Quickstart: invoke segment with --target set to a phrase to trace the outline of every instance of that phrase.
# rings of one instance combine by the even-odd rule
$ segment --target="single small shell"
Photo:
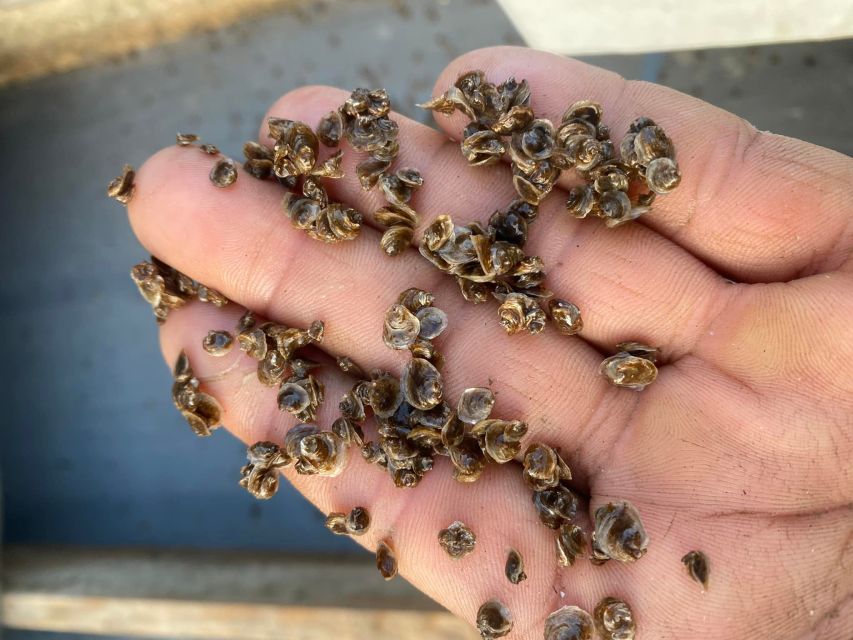
[[[573,520],[578,510],[579,502],[578,496],[562,483],[557,486],[540,491],[533,491],[532,499],[541,522],[551,529],[559,529],[563,524]]]
[[[582,553],[585,545],[585,540],[583,531],[579,526],[568,523],[560,526],[556,539],[556,552],[559,565],[565,567],[573,565],[576,557]]]
[[[372,189],[378,182],[380,178],[390,166],[391,160],[386,160],[373,158],[369,158],[356,165],[356,174],[359,180],[362,189],[366,191]]]
[[[278,351],[274,349],[268,349],[263,359],[259,361],[257,369],[257,375],[260,382],[267,386],[276,386],[282,381],[286,373],[288,363],[287,359]]]
[[[410,226],[396,225],[385,230],[380,240],[380,247],[385,254],[392,257],[400,254],[411,245],[414,235],[414,231]]]
[[[521,447],[521,439],[527,434],[527,424],[518,420],[508,421],[493,419],[486,419],[473,426],[471,433],[481,437],[481,445],[483,450],[489,458],[499,464],[504,464],[511,461],[519,454]]]
[[[602,640],[635,640],[636,627],[631,609],[626,602],[612,597],[606,597],[597,604],[593,613],[595,627]]]
[[[534,121],[534,112],[528,105],[515,105],[500,116],[498,120],[491,125],[491,129],[499,135],[508,135],[526,128]]]
[[[457,407],[457,414],[460,421],[470,424],[474,424],[488,418],[495,403],[495,397],[491,389],[479,387],[481,388],[469,388],[463,391],[459,399]]]
[[[648,165],[645,172],[645,179],[648,186],[653,192],[660,194],[665,194],[670,192],[680,184],[681,176],[678,166],[675,161],[667,157],[653,159]]]
[[[296,415],[305,410],[311,404],[311,398],[308,391],[302,386],[294,382],[286,382],[280,386],[278,394],[278,406],[280,410]]]
[[[626,352],[633,356],[639,357],[647,360],[653,363],[657,363],[660,352],[658,348],[650,346],[640,342],[634,341],[627,341],[616,344],[616,352]]]
[[[439,404],[442,400],[443,388],[442,376],[436,368],[428,361],[422,358],[412,358],[404,367],[401,384],[406,401],[417,409],[429,409]]]
[[[339,368],[342,372],[358,379],[363,380],[367,378],[367,376],[362,367],[357,364],[350,356],[339,356],[337,359],[337,363]]]
[[[636,508],[626,501],[615,503],[609,503],[600,507],[595,511],[594,520],[594,531],[592,535],[593,554],[594,560],[605,561],[609,559],[614,559],[626,563],[634,562],[643,556],[647,551],[649,539]]]
[[[504,604],[497,600],[489,600],[480,607],[477,614],[476,624],[483,640],[489,640],[505,636],[510,633],[513,627],[513,617],[509,609]]]
[[[359,536],[364,535],[369,528],[371,520],[369,513],[365,507],[355,506],[346,517],[346,530],[350,535]]]
[[[490,290],[488,284],[475,282],[459,277],[456,278],[463,296],[466,300],[475,304],[480,304],[486,302],[489,298],[489,294]]]
[[[448,451],[451,461],[454,466],[454,478],[459,482],[467,483],[474,482],[479,479],[482,474],[486,464],[486,458],[479,444],[475,438],[462,435],[462,439],[457,446],[448,447]],[[463,425],[460,421],[458,424]]]
[[[135,175],[135,171],[131,165],[125,164],[121,175],[114,179],[109,183],[106,191],[108,196],[116,200],[122,204],[128,204],[133,195],[135,188],[134,181]]]
[[[500,322],[507,333],[511,335],[525,329],[530,333],[535,335],[543,330],[546,322],[545,314],[536,300],[526,294],[514,292],[506,295],[498,310]]]
[[[182,133],[178,132],[176,135],[176,144],[182,147],[189,146],[198,141],[199,140],[199,136],[195,134],[186,133]]]
[[[709,575],[709,562],[707,557],[702,551],[690,551],[682,557],[681,561],[685,566],[689,576],[702,585],[703,592],[708,589]]]
[[[426,340],[431,340],[437,337],[444,332],[448,325],[448,318],[445,312],[435,307],[429,306],[418,310],[416,315],[420,323],[419,337]]]
[[[544,119],[536,119],[526,128],[513,134],[511,144],[511,149],[514,160],[520,159],[527,160],[542,160],[551,157],[555,144],[555,131],[552,123]]]
[[[421,330],[420,322],[418,317],[401,304],[394,304],[386,311],[384,319],[383,340],[386,346],[392,349],[399,350],[408,349],[418,337]]]
[[[383,578],[387,581],[395,577],[398,569],[397,562],[390,540],[379,541],[376,552],[376,566]]]
[[[300,455],[300,446],[303,439],[309,436],[315,435],[319,433],[319,428],[314,424],[306,423],[296,425],[287,431],[284,442],[284,448],[286,453],[289,458],[294,459]]]
[[[200,150],[209,155],[217,155],[221,152],[215,145],[211,144],[203,144],[199,146]]]
[[[577,218],[585,218],[592,212],[596,204],[597,199],[595,190],[590,185],[581,185],[572,187],[569,191],[568,197],[565,206],[568,213]]]
[[[632,205],[628,196],[625,192],[621,191],[612,190],[600,194],[596,206],[596,211],[599,216],[609,221],[623,222],[631,218]]]
[[[422,247],[430,251],[437,251],[443,248],[447,243],[451,242],[455,235],[453,222],[450,216],[444,215],[440,215],[423,231]]]
[[[524,564],[523,559],[520,553],[514,549],[510,549],[507,558],[505,566],[505,574],[508,580],[513,584],[518,584],[528,578],[524,570]]]
[[[565,606],[549,615],[545,622],[544,633],[544,640],[592,640],[594,632],[594,622],[589,613],[576,606]]]
[[[454,521],[449,527],[440,531],[438,535],[439,544],[450,557],[456,559],[460,559],[468,555],[473,552],[477,541],[474,533],[461,521]]]
[[[623,351],[604,360],[600,366],[600,373],[613,385],[639,391],[643,389],[654,381],[657,375],[657,368],[652,361],[642,357],[638,357]]]
[[[237,180],[238,175],[236,163],[231,158],[221,158],[214,165],[209,175],[211,182],[216,186],[222,188],[228,187]]]
[[[331,111],[322,117],[316,128],[316,134],[319,140],[323,145],[331,147],[337,147],[341,141],[343,125],[339,111]]]
[[[181,383],[189,381],[194,376],[193,371],[189,361],[189,359],[184,350],[181,350],[173,368],[173,377],[175,381]]]
[[[297,472],[306,475],[318,475],[332,477],[339,475],[346,465],[348,448],[342,439],[330,430],[308,435],[299,440],[299,453],[295,465]]]
[[[210,330],[203,340],[203,347],[206,352],[213,356],[221,357],[228,353],[233,345],[233,337],[229,332],[222,330]]]
[[[432,306],[435,296],[431,293],[414,287],[407,289],[398,296],[397,304],[401,304],[415,314],[423,308]]]
[[[559,332],[565,335],[574,335],[580,332],[583,326],[583,323],[579,308],[572,303],[561,299],[551,299],[549,302],[549,312],[553,321]]]
[[[520,247],[524,245],[526,241],[528,233],[528,222],[526,218],[516,211],[509,209],[504,211],[497,211],[493,213],[489,220],[489,228],[493,233],[496,240],[508,242]]]
[[[654,125],[650,125],[639,130],[634,140],[634,147],[638,161],[642,165],[647,166],[653,160],[659,158],[674,158],[674,147],[672,142],[661,127]]]
[[[372,409],[376,417],[381,418],[388,418],[394,414],[403,401],[404,397],[403,390],[398,379],[388,374],[382,374],[371,381],[366,390],[367,391],[365,401]]]
[[[570,480],[572,476],[569,467],[553,447],[540,443],[532,443],[525,452],[523,460],[523,477],[526,483],[535,491],[541,491],[558,485],[561,480]]]
[[[348,532],[346,526],[346,515],[342,513],[334,512],[328,515],[324,524],[326,528],[336,535],[347,535]]]
[[[572,104],[567,108],[562,117],[562,122],[566,122],[573,119],[581,119],[586,121],[593,125],[597,126],[601,120],[603,110],[600,104],[589,100],[581,100]]]
[[[241,469],[241,475],[240,486],[244,487],[254,496],[259,499],[269,499],[277,492],[279,485],[279,476],[278,469],[288,465],[292,462],[283,450],[276,444],[268,441],[262,441],[251,445],[247,451],[248,464]]]
[[[488,129],[471,134],[461,142],[461,149],[463,155],[471,166],[482,166],[497,163],[506,150],[506,147],[498,135],[492,131]]]

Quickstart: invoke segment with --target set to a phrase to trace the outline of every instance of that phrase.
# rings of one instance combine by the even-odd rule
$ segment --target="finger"
[[[671,89],[644,82],[626,80],[613,73],[573,60],[524,48],[500,47],[475,50],[454,60],[439,76],[433,95],[445,91],[464,70],[483,69],[489,79],[499,83],[509,76],[528,79],[532,90],[532,106],[538,116],[558,121],[567,106],[578,99],[592,99],[604,105],[604,119],[618,142],[631,121],[641,115],[651,117],[665,129],[675,143],[683,177],[681,185],[668,196],[656,199],[651,212],[641,218],[643,223],[674,240],[722,272],[745,282],[788,280],[805,274],[835,270],[848,258],[853,244],[853,224],[847,189],[853,178],[853,163],[848,157],[804,142],[757,130],[739,117]],[[447,134],[457,140],[467,121],[458,113],[450,118],[437,114],[436,121]],[[568,185],[575,177],[568,171],[560,182]]]
[[[413,250],[392,260],[379,253],[368,228],[362,232],[369,237],[334,245],[319,244],[291,227],[277,207],[282,192],[278,186],[252,180],[243,175],[228,189],[217,189],[207,182],[211,160],[204,154],[175,147],[159,152],[139,169],[135,196],[129,207],[131,222],[140,241],[149,251],[188,275],[216,289],[234,301],[272,319],[305,327],[318,318],[326,323],[324,347],[337,354],[351,356],[369,370],[376,367],[400,373],[405,355],[388,350],[381,340],[383,314],[400,292],[414,285],[435,292],[437,305],[448,313],[451,327],[436,343],[453,375],[447,382],[447,396],[455,400],[466,386],[490,386],[500,398],[505,417],[527,420],[531,438],[558,443],[567,440],[573,444],[566,457],[581,480],[594,469],[596,458],[606,455],[608,444],[619,435],[621,417],[630,412],[634,399],[607,384],[596,371],[602,357],[582,341],[548,332],[538,336],[522,335],[509,339],[498,323],[494,304],[470,305],[461,298],[454,282],[436,271]],[[568,416],[563,401],[567,395],[576,399]],[[597,411],[602,402],[609,406],[606,412]]]
[[[672,361],[690,350],[725,297],[732,292],[716,274],[679,247],[639,224],[613,230],[568,217],[563,210],[564,193],[543,202],[541,214],[531,229],[525,252],[543,257],[549,275],[548,286],[580,307],[584,318],[583,338],[608,352],[617,343],[629,338],[646,341],[662,348],[665,358]],[[470,168],[463,159],[456,144],[450,144],[433,130],[402,116],[394,116],[400,127],[400,156],[395,166],[417,166],[425,177],[424,185],[413,196],[413,205],[421,214],[423,228],[440,214],[451,213],[457,224],[477,220],[486,223],[490,214],[516,198],[508,168],[501,166]],[[286,117],[314,124],[329,111],[340,105],[349,94],[329,87],[306,87],[286,94],[269,109],[268,116]],[[362,154],[351,152],[344,153],[345,177],[329,186],[335,197],[362,211],[372,211],[383,204],[378,188],[365,193],[355,176],[355,166]],[[263,123],[260,138],[271,144]]]

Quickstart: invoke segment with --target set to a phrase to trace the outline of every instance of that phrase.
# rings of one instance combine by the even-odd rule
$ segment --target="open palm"
[[[528,421],[527,439],[560,447],[574,473],[573,486],[588,499],[588,513],[609,500],[626,499],[638,507],[650,538],[649,553],[637,563],[594,566],[585,559],[568,568],[557,567],[553,532],[540,524],[516,463],[489,467],[477,484],[457,484],[443,458],[415,489],[396,489],[384,471],[353,456],[338,478],[286,476],[325,513],[364,504],[373,513],[373,526],[359,541],[371,548],[392,531],[403,576],[450,609],[472,622],[480,604],[493,596],[508,604],[515,617],[514,638],[538,638],[548,613],[568,603],[590,610],[604,595],[620,596],[632,605],[641,638],[853,638],[853,327],[853,205],[853,160],[796,140],[757,131],[741,119],[680,93],[648,83],[632,82],[578,62],[523,49],[499,48],[472,52],[452,62],[435,85],[438,95],[463,71],[480,68],[495,82],[512,75],[529,80],[537,115],[556,119],[569,103],[588,97],[605,105],[604,121],[617,136],[637,116],[649,115],[664,127],[677,146],[683,184],[637,223],[610,230],[597,220],[574,220],[563,211],[564,188],[545,199],[525,250],[544,259],[550,288],[580,306],[584,316],[583,339],[554,332],[507,337],[498,323],[494,304],[466,304],[454,283],[412,250],[391,260],[380,253],[376,229],[365,228],[357,241],[324,246],[291,227],[280,210],[281,187],[244,176],[228,189],[213,189],[208,180],[211,156],[173,147],[156,154],[140,169],[129,215],[138,238],[153,254],[263,316],[297,327],[325,320],[324,350],[398,373],[406,356],[382,345],[380,319],[399,292],[413,285],[433,292],[451,327],[436,343],[444,355],[446,396],[453,402],[466,386],[491,386],[497,395],[494,416]],[[163,352],[170,363],[185,348],[201,381],[223,404],[225,425],[244,441],[281,440],[295,420],[277,409],[274,393],[254,379],[255,362],[236,350],[224,358],[209,358],[200,346],[207,329],[232,328],[243,309],[189,305],[170,316],[162,331]],[[413,200],[424,225],[446,212],[461,223],[485,219],[514,198],[509,166],[468,167],[457,146],[465,118],[436,116],[443,134],[400,116],[400,166],[418,166],[426,181]],[[624,339],[660,346],[663,361],[658,380],[641,394],[609,386],[597,373],[602,354]],[[347,91],[310,86],[288,93],[268,113],[313,124],[345,100]],[[330,196],[367,214],[382,205],[380,194],[360,190],[354,169],[358,153],[344,153],[345,178],[329,184]],[[437,532],[459,518],[479,535],[475,554],[453,561],[438,547]],[[711,562],[711,586],[705,594],[685,573],[679,558],[692,549],[704,550]],[[331,369],[322,374],[329,399],[317,420],[327,427],[336,416],[336,400],[351,383]],[[510,546],[524,554],[528,580],[512,586],[502,572]],[[559,184],[571,185],[570,171]]]

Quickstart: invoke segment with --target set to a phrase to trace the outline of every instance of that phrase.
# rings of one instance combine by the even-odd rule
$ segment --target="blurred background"
[[[0,330],[6,338],[0,441],[3,523],[3,579],[0,606],[6,639],[27,640],[73,637],[327,638],[332,625],[353,627],[336,638],[472,638],[471,632],[405,584],[379,585],[370,557],[349,540],[326,532],[322,515],[287,486],[271,502],[257,502],[236,482],[246,449],[230,436],[196,439],[170,404],[170,374],[160,357],[153,318],[128,277],[130,266],[146,257],[128,227],[124,211],[103,193],[124,162],[138,166],[159,147],[172,144],[176,130],[195,132],[236,158],[272,100],[291,89],[308,83],[388,88],[395,109],[425,123],[429,116],[412,105],[429,97],[437,75],[450,60],[469,49],[498,44],[528,45],[574,55],[628,77],[662,83],[739,114],[759,127],[853,154],[853,40],[853,4],[848,0],[676,3],[667,1],[588,3],[470,0],[368,0],[314,2],[293,0],[0,0],[0,273]]]

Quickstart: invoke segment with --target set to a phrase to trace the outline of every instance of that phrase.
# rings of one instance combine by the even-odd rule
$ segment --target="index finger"
[[[617,146],[630,123],[639,116],[648,116],[664,128],[674,143],[682,175],[682,184],[669,195],[657,199],[649,212],[639,220],[679,244],[725,275],[745,282],[789,280],[806,274],[838,270],[853,249],[853,212],[846,194],[853,179],[853,161],[844,155],[794,139],[759,131],[740,117],[676,91],[652,83],[627,80],[613,73],[578,61],[543,52],[514,47],[493,47],[474,51],[456,58],[440,75],[432,95],[446,91],[463,72],[481,68],[489,80],[498,83],[511,76],[529,81],[532,92],[531,105],[538,116],[558,122],[565,109],[576,100],[592,99],[604,107],[603,121],[609,126]],[[457,140],[469,119],[459,112],[449,117],[436,114],[437,125]],[[567,170],[560,178],[561,185],[577,184],[577,176]]]

